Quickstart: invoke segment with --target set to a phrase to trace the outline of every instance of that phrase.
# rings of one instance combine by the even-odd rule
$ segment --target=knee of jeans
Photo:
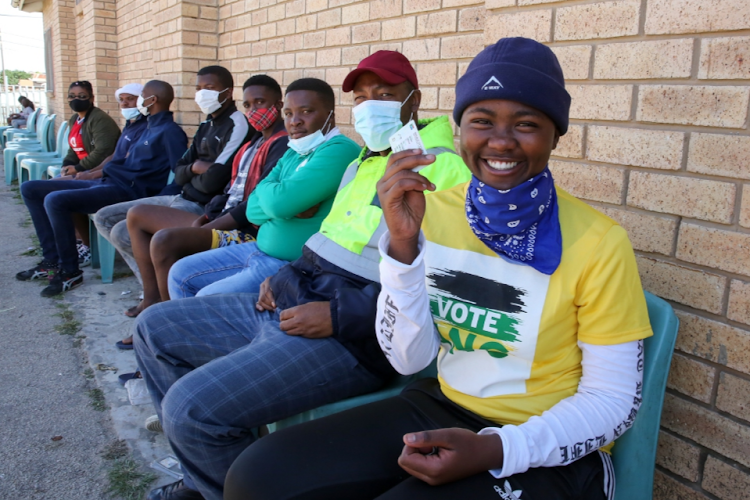
[[[61,203],[62,199],[61,195],[65,191],[50,192],[44,199],[44,207],[47,212],[59,210],[63,208]]]
[[[185,298],[186,296],[183,292],[185,286],[185,282],[188,278],[186,276],[188,269],[182,269],[186,266],[184,262],[187,259],[180,259],[171,266],[168,275],[168,286],[170,297],[170,299]]]
[[[23,198],[30,199],[34,199],[36,194],[34,189],[37,181],[28,181],[20,184],[20,192]]]
[[[113,226],[110,232],[109,236],[110,236],[109,240],[114,246],[121,250],[123,249],[128,250],[131,248],[131,243],[126,221],[122,220]]]

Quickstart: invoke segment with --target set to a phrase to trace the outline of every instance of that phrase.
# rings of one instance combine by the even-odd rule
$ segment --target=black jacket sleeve
[[[224,187],[231,177],[232,166],[234,158],[238,151],[250,138],[250,128],[247,120],[243,114],[236,110],[231,116],[232,121],[234,122],[232,127],[227,127],[220,138],[222,147],[214,163],[202,174],[194,176],[190,181],[193,187],[202,193],[211,194],[221,192]]]
[[[198,152],[197,145],[200,141],[201,132],[200,127],[194,136],[191,145],[181,158],[177,162],[173,170],[175,174],[174,182],[182,186],[189,182],[195,174],[191,172],[192,165],[198,158]]]

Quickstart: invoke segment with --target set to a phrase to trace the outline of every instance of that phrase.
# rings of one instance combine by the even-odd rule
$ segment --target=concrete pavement
[[[125,389],[119,384],[118,375],[136,369],[133,351],[118,351],[113,344],[128,335],[134,321],[123,315],[125,309],[136,304],[140,288],[134,277],[119,278],[112,284],[102,284],[95,269],[85,268],[84,285],[66,294],[61,301],[39,296],[42,286],[39,282],[20,282],[13,277],[18,271],[33,267],[41,258],[21,255],[30,247],[33,231],[25,207],[11,188],[3,185],[0,190],[0,308],[0,423],[0,498],[19,500],[31,499],[66,500],[112,498],[107,489],[106,471],[112,463],[102,458],[101,453],[118,438],[126,441],[134,459],[147,471],[149,462],[169,454],[169,447],[163,434],[155,434],[143,428],[144,419],[154,413],[152,405],[131,406]],[[76,335],[62,335],[55,331],[55,325],[61,324],[59,303],[67,304],[83,327]],[[103,390],[107,411],[95,411],[89,392],[97,388]],[[156,485],[174,481],[171,477],[158,473]],[[127,270],[121,262],[116,271]]]

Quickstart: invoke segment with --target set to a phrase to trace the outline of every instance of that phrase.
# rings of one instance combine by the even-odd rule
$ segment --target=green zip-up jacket
[[[307,239],[318,231],[322,222],[329,213],[343,174],[348,166],[359,154],[360,148],[354,141],[342,135],[336,135],[304,157],[290,148],[265,179],[258,184],[248,199],[246,214],[249,222],[259,226],[257,245],[262,252],[279,259],[291,261],[301,256],[303,246]],[[295,216],[319,204],[319,208],[312,217],[303,219]]]
[[[63,161],[63,166],[76,165],[76,171],[83,171],[89,170],[100,165],[102,161],[114,152],[121,133],[119,126],[106,112],[96,107],[92,107],[88,112],[81,128],[81,133],[84,149],[89,155],[81,161],[70,147]],[[76,112],[69,120],[69,127],[71,130],[79,116]]]

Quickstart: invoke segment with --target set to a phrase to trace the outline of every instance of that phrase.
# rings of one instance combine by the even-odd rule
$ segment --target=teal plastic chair
[[[99,234],[93,221],[94,214],[89,214],[89,227],[90,249],[92,257],[92,262],[91,264],[93,269],[100,269],[102,283],[113,283],[114,265],[116,250],[114,246],[103,236]],[[174,172],[171,171],[168,178],[167,185],[171,184],[174,179]]]
[[[50,116],[42,115],[38,122],[39,140],[33,139],[21,139],[12,141],[7,143],[6,147],[3,151],[5,174],[6,185],[11,184],[12,180],[17,178],[17,166],[15,161],[16,157],[19,153],[30,152],[47,152],[51,151],[53,143],[49,140],[49,134],[53,132],[55,115]]]
[[[69,149],[68,140],[68,133],[69,125],[65,121],[59,128],[56,139],[54,148],[52,152],[45,152],[23,153],[17,155],[16,160],[19,183],[29,180],[38,180],[47,177],[54,177],[48,175],[50,167],[59,167],[58,172],[61,169],[63,160]],[[27,173],[26,177],[22,176],[24,171]]]
[[[25,139],[36,139],[40,132],[39,127],[39,122],[45,114],[40,112],[41,110],[35,110],[35,113],[39,111],[33,121],[30,119],[25,129],[10,128],[2,133],[5,139],[5,147],[11,141]]]
[[[92,259],[91,265],[93,269],[100,269],[102,283],[112,283],[113,281],[115,255],[116,249],[103,235],[99,234],[94,223],[93,218],[94,214],[89,214],[89,230],[90,248]]]
[[[613,449],[613,461],[617,483],[615,500],[648,500],[652,498],[654,470],[661,415],[667,379],[677,335],[679,322],[671,306],[665,300],[645,292],[649,317],[654,335],[644,341],[644,365],[643,402],[633,425],[617,440]],[[387,387],[379,391],[319,407],[271,424],[268,430],[273,431],[326,416],[365,404],[397,395],[407,384],[416,379],[437,375],[434,361],[431,366],[415,375],[399,378]]]
[[[613,462],[616,480],[615,500],[648,500],[652,498],[655,463],[661,416],[667,379],[677,336],[679,322],[671,306],[664,300],[646,292],[649,317],[654,335],[644,340],[644,366],[643,401],[634,423],[631,428],[616,441],[613,450]]]
[[[17,131],[19,132],[34,131],[36,126],[37,119],[40,113],[41,109],[37,108],[29,117],[25,129],[17,129],[10,126],[6,126],[0,127],[0,144],[4,148],[6,145],[6,138],[5,131]],[[12,136],[14,132],[10,134]]]
[[[270,432],[272,432],[301,423],[321,418],[343,411],[373,402],[396,396],[410,383],[421,378],[437,377],[437,365],[436,360],[434,360],[428,367],[414,375],[404,376],[400,375],[380,390],[375,392],[358,396],[341,401],[322,406],[284,419],[268,426]]]

